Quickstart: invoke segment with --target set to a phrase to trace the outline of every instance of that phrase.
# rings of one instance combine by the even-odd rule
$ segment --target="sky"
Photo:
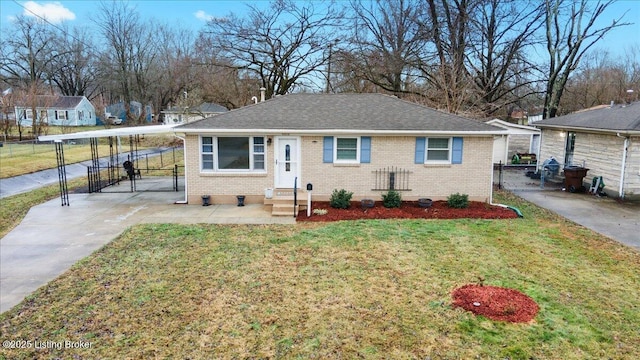
[[[142,17],[159,20],[170,25],[176,24],[192,29],[195,33],[204,26],[207,20],[213,17],[224,17],[231,12],[241,15],[246,11],[247,3],[259,6],[268,6],[268,0],[250,1],[212,0],[207,1],[189,0],[182,1],[176,0],[129,0],[128,4],[136,8]],[[42,1],[0,0],[0,28],[4,35],[6,29],[10,27],[11,21],[18,15],[32,16],[36,14],[47,19],[50,23],[60,25],[64,23],[69,26],[86,26],[92,28],[96,26],[90,20],[97,10],[99,1],[76,0]],[[608,50],[612,56],[620,56],[632,45],[640,46],[640,0],[619,0],[610,6],[600,19],[599,26],[606,26],[626,12],[624,20],[635,24],[618,28],[610,32],[596,47]]]

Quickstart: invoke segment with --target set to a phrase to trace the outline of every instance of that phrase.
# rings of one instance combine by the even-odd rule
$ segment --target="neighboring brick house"
[[[583,166],[589,169],[587,176],[584,180],[587,188],[594,176],[602,176],[606,185],[605,190],[609,195],[627,199],[635,198],[640,199],[640,102],[627,105],[618,105],[586,111],[578,112],[563,116],[544,120],[536,122],[534,126],[542,128],[542,135],[540,154],[540,161],[554,156],[560,163],[565,164]]]
[[[94,106],[83,96],[46,96],[37,96],[31,100],[26,101],[15,106],[16,121],[22,126],[32,126],[34,122],[34,114],[36,123],[61,126],[92,126],[96,125],[96,115]],[[35,106],[35,114],[32,112]],[[35,100],[35,104],[31,103]]]
[[[313,185],[313,200],[328,200],[334,189],[345,189],[354,193],[353,200],[368,198],[378,200],[389,189],[392,176],[395,189],[401,191],[403,199],[410,200],[427,197],[437,201],[457,192],[467,194],[471,200],[492,201],[492,152],[494,135],[502,134],[504,130],[480,122],[441,112],[390,96],[378,94],[293,94],[278,97],[256,104],[176,127],[175,132],[185,137],[186,196],[189,203],[199,204],[203,195],[210,195],[212,203],[235,203],[237,195],[244,195],[248,203],[263,203],[266,189],[275,189],[276,194],[292,189],[297,177],[297,187],[304,193],[309,182]]]

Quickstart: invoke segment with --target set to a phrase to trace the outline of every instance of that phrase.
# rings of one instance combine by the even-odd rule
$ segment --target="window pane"
[[[213,138],[211,137],[203,137],[202,139],[202,143],[205,144],[212,144],[213,142]]]
[[[337,141],[337,145],[338,149],[345,148],[356,149],[357,143],[357,139],[355,138],[338,138]]]
[[[343,150],[339,149],[337,151],[337,159],[340,160],[356,160],[357,158],[357,152],[356,150],[342,149]]]
[[[448,159],[448,155],[449,151],[447,150],[428,150],[427,153],[427,160],[430,161],[442,161],[440,160],[447,161]]]
[[[254,169],[257,170],[264,170],[264,155],[262,154],[255,154],[254,157]]]
[[[449,139],[447,138],[429,138],[428,141],[428,146],[426,146],[430,149],[448,149],[449,143]]]
[[[212,170],[213,168],[213,155],[211,154],[203,154],[202,157],[202,168],[206,170]]]
[[[218,169],[249,169],[249,137],[220,137],[218,140]]]
[[[336,154],[337,160],[357,160],[357,138],[337,138],[337,145]]]

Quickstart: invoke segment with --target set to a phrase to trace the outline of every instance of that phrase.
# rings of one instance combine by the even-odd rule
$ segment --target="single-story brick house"
[[[312,200],[329,200],[333,189],[344,189],[354,193],[353,200],[368,198],[378,200],[391,187],[401,192],[403,199],[410,200],[426,197],[436,200],[443,199],[454,193],[468,194],[471,201],[492,201],[492,153],[494,136],[503,134],[504,130],[481,122],[438,111],[391,96],[379,94],[293,94],[278,97],[174,128],[175,132],[185,139],[185,178],[187,203],[200,204],[202,195],[210,195],[211,203],[235,203],[238,195],[244,196],[247,203],[273,203],[267,199],[274,188],[276,194],[291,192],[296,184],[301,200],[306,198],[307,184],[312,184]]]
[[[16,121],[23,126],[32,126],[34,121],[34,114],[36,123],[63,126],[92,126],[96,125],[96,115],[95,108],[87,98],[83,96],[65,96],[41,95],[20,103],[15,106]],[[35,114],[32,113],[35,107]]]
[[[587,188],[594,176],[602,176],[606,185],[605,190],[608,194],[625,199],[640,198],[640,102],[626,105],[617,105],[585,111],[578,112],[558,117],[535,122],[535,126],[541,128],[541,142],[540,161],[554,156],[561,164],[584,166],[589,169],[587,176],[584,180]]]

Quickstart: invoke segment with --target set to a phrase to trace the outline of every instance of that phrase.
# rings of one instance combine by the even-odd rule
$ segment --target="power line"
[[[82,40],[73,35],[68,32],[63,28],[51,22],[44,17],[34,12],[23,5],[16,0],[13,0],[13,2],[35,17],[57,29],[66,36],[70,37],[92,50],[97,50],[93,44],[88,44]]]

